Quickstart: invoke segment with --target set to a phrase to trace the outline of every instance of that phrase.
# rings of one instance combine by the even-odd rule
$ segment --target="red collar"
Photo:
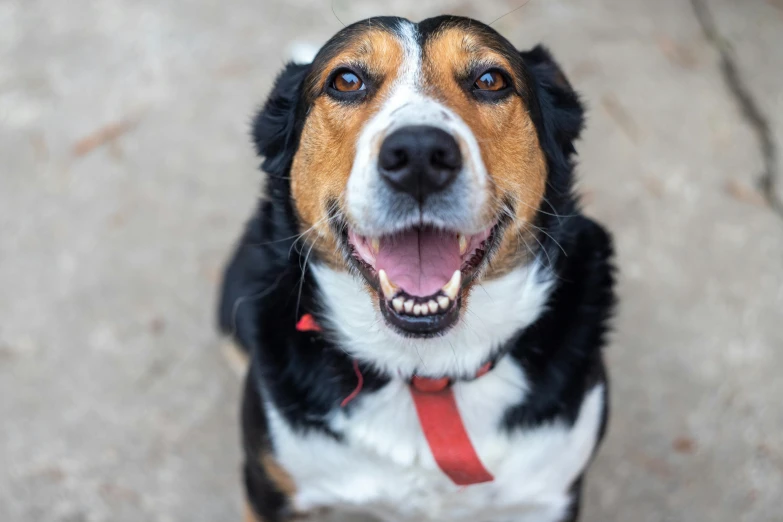
[[[447,377],[441,378],[430,378],[414,376],[409,383],[409,388],[423,432],[435,460],[439,467],[456,485],[463,486],[493,481],[494,477],[486,470],[471,442],[461,417],[452,388],[453,380]],[[353,364],[358,386],[341,402],[341,407],[345,407],[358,396],[363,386],[363,378],[358,361],[354,360]],[[303,332],[320,332],[321,328],[310,314],[306,314],[301,317],[296,326],[297,330]],[[474,378],[480,378],[492,369],[494,363],[490,362],[481,367]]]

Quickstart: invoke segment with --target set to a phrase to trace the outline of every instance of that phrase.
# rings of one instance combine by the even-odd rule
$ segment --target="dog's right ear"
[[[265,104],[254,120],[252,128],[252,135],[258,153],[265,158],[261,168],[272,176],[285,176],[291,164],[298,142],[300,129],[296,128],[299,101],[303,82],[309,69],[309,65],[289,63],[277,78],[274,87]]]

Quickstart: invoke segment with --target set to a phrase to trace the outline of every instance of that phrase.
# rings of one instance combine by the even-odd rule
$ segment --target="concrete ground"
[[[341,27],[326,0],[234,0],[229,2],[160,0],[0,0],[0,459],[0,521],[139,522],[238,520],[241,506],[237,421],[239,383],[222,358],[213,324],[216,284],[228,250],[257,196],[260,177],[248,138],[248,123],[295,39],[320,43]],[[779,151],[783,140],[783,4],[780,0],[708,0],[699,17],[690,0],[534,0],[494,25],[520,47],[549,44],[590,107],[588,128],[580,145],[582,190],[590,212],[614,231],[619,255],[621,307],[608,357],[613,377],[612,429],[588,480],[584,521],[593,522],[760,522],[781,520],[783,486],[783,218],[770,203],[780,186],[759,190],[758,179],[771,169],[781,170]],[[335,1],[335,11],[346,23],[372,14],[399,14],[418,19],[444,11],[491,21],[520,4],[515,1]]]

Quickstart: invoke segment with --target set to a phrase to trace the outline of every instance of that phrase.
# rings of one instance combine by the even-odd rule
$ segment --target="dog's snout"
[[[382,144],[378,160],[379,171],[384,180],[396,190],[407,193],[421,202],[432,194],[443,190],[456,178],[462,166],[462,158],[458,143],[452,135],[441,129],[430,126],[409,126],[398,129],[387,137]]]

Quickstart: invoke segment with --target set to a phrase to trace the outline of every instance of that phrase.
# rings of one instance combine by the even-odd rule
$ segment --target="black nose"
[[[396,190],[408,193],[422,202],[430,195],[446,188],[456,177],[462,166],[462,159],[458,144],[450,134],[438,128],[430,126],[408,126],[396,130],[384,140],[379,155],[379,171],[384,180]]]

